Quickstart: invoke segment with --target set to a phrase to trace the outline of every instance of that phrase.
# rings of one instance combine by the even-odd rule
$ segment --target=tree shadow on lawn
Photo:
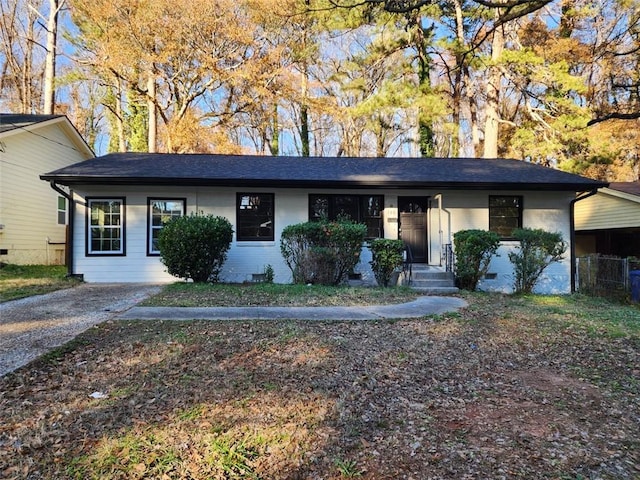
[[[608,471],[634,472],[633,446],[638,446],[638,420],[624,421],[616,411],[629,405],[572,376],[568,367],[559,363],[561,348],[545,338],[518,335],[517,327],[500,316],[500,305],[494,305],[496,314],[465,313],[411,321],[349,322],[108,322],[91,329],[67,347],[4,378],[0,406],[8,421],[0,434],[1,471],[18,477],[26,472],[46,478],[309,478],[478,478],[559,476],[597,471],[605,479]],[[105,393],[106,398],[90,398],[93,392]],[[637,392],[629,401],[638,402]]]

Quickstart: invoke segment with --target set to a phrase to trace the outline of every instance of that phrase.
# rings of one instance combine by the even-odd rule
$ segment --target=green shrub
[[[496,252],[500,244],[500,238],[497,233],[488,231],[473,229],[459,231],[454,234],[455,262],[454,270],[457,284],[461,288],[467,290],[474,291],[477,287],[479,281],[487,272],[492,257]]]
[[[285,262],[292,272],[294,283],[310,283],[328,285],[337,285],[343,282],[359,261],[360,254],[366,233],[365,225],[346,220],[342,220],[331,222],[325,220],[318,222],[307,222],[288,226],[282,231],[280,247]]]
[[[372,253],[372,261],[370,262],[376,280],[379,286],[388,287],[394,272],[397,268],[402,266],[403,262],[403,254],[405,247],[403,240],[381,239],[373,239],[369,246]]]
[[[193,214],[173,219],[164,225],[159,235],[159,248],[162,262],[167,266],[168,272],[172,275],[197,282],[217,281],[231,243],[233,234],[232,226],[226,218],[209,215],[202,215]]]
[[[263,270],[265,282],[270,284],[274,283],[274,280],[275,274],[273,266],[269,264],[267,264],[264,268],[264,272]]]
[[[544,269],[550,264],[561,260],[568,247],[560,232],[549,232],[539,229],[528,229],[515,229],[511,235],[519,242],[518,251],[509,253],[509,260],[514,266],[515,281],[514,288],[516,293],[531,293]]]

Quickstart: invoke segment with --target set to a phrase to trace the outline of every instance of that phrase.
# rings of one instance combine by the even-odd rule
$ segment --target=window
[[[347,218],[367,226],[367,238],[379,238],[383,237],[382,218],[382,213],[384,206],[384,197],[381,195],[340,195],[314,194],[309,196],[309,217],[310,221],[318,221],[322,219],[335,220],[339,218]]]
[[[147,255],[160,255],[158,244],[159,233],[167,222],[174,218],[184,216],[186,209],[186,199],[164,199],[148,198],[148,232]]]
[[[238,241],[274,241],[274,195],[269,193],[237,193],[237,229],[236,236]]]
[[[62,225],[67,225],[67,202],[66,198],[62,196],[58,196],[57,207],[57,224]]]
[[[87,209],[88,215],[87,224],[88,228],[87,241],[87,255],[125,255],[124,234],[125,206],[124,198],[92,199],[87,198]]]
[[[523,200],[521,196],[489,196],[489,230],[497,233],[503,238],[512,238],[512,231],[516,228],[522,228],[522,210]]]

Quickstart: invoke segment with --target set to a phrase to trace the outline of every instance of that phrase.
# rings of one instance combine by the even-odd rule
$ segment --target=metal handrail
[[[445,268],[446,272],[452,272],[453,270],[454,255],[453,254],[452,244],[444,244],[442,253],[443,259],[445,263]]]
[[[404,253],[405,253],[403,260],[403,274],[406,281],[407,277],[407,271],[408,273],[408,279],[406,283],[408,285],[410,285],[412,281],[412,272],[413,256],[412,251],[410,245],[405,242],[405,249]]]

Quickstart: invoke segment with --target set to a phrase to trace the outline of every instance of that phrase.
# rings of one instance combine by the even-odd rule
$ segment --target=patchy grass
[[[357,322],[251,321],[193,322],[147,321],[107,322],[88,330],[74,342],[0,380],[0,474],[3,478],[110,479],[164,478],[277,479],[379,479],[546,478],[637,479],[640,472],[640,308],[579,296],[546,297],[464,294],[470,306],[457,313],[412,320]]]
[[[161,293],[144,301],[140,306],[183,307],[246,306],[352,306],[409,302],[420,294],[407,287],[386,288],[304,285],[259,283],[249,284],[209,284],[175,283],[166,286]]]
[[[0,268],[0,302],[22,298],[51,292],[56,290],[73,287],[78,284],[78,280],[66,278],[67,270],[65,266],[28,265],[21,266],[10,264]]]

